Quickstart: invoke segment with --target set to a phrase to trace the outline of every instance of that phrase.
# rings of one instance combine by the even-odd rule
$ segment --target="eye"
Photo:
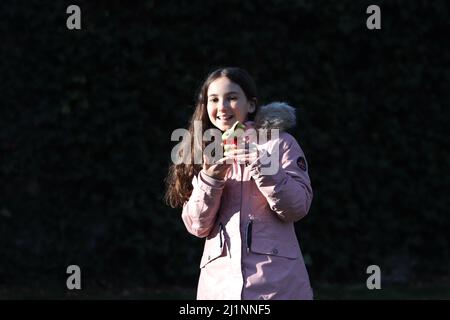
[[[231,96],[230,95],[229,100],[233,100],[234,101],[238,99],[236,96]]]
[[[218,102],[218,98],[212,98],[208,101],[215,103],[217,103]]]

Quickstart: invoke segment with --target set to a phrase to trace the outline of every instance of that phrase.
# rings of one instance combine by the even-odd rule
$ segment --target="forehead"
[[[208,96],[213,95],[222,95],[226,94],[230,92],[243,93],[242,88],[237,84],[231,81],[228,77],[222,77],[215,80],[209,85],[208,90]]]

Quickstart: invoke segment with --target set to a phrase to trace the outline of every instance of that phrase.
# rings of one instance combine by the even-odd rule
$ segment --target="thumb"
[[[203,154],[203,164],[207,166],[208,167],[212,165],[213,163],[213,159],[210,158],[210,156],[209,158],[207,154]]]

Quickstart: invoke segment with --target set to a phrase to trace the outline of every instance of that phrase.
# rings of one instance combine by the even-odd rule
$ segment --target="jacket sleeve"
[[[197,177],[195,175],[192,182],[193,190],[189,200],[184,203],[182,213],[182,219],[189,233],[201,238],[208,236],[214,225],[219,207],[222,193],[225,182],[224,180],[218,180],[208,176],[201,171],[200,171]]]
[[[288,222],[296,222],[305,216],[308,212],[312,201],[313,195],[310,179],[308,173],[308,167],[304,153],[295,138],[287,133],[281,133],[279,140],[279,157],[280,165],[278,170],[274,175],[262,174],[258,160],[254,162],[250,165],[250,173],[255,181],[257,186],[268,202],[270,207],[278,216],[282,220]]]

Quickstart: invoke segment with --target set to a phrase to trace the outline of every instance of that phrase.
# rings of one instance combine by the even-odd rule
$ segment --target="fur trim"
[[[296,116],[295,109],[287,104],[283,102],[273,102],[263,106],[261,106],[258,110],[255,116],[255,124],[256,128],[269,129],[278,129],[281,131],[294,127],[296,124]]]

